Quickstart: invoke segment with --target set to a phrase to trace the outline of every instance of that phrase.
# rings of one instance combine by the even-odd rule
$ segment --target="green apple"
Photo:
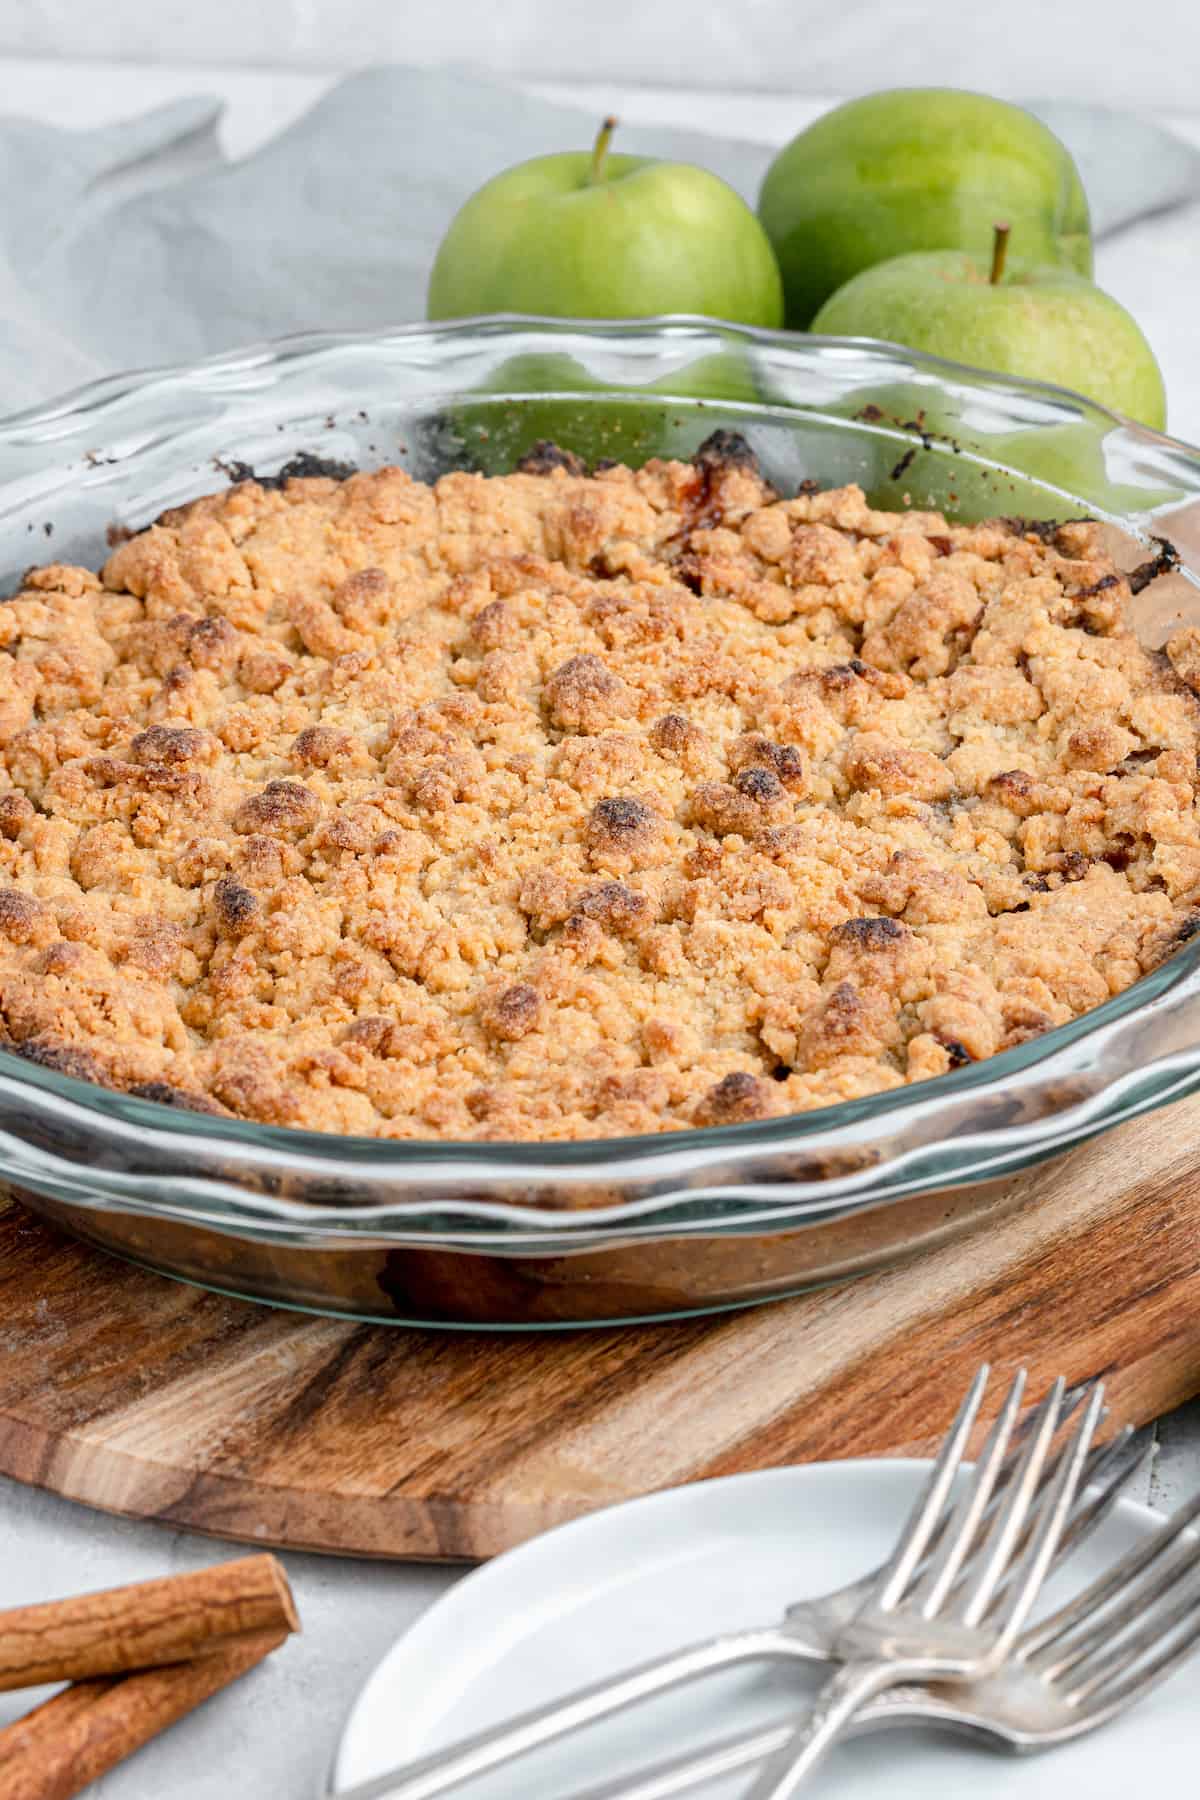
[[[1165,393],[1161,372],[1141,329],[1121,305],[1086,278],[1067,268],[1023,264],[1007,267],[1008,227],[997,227],[991,262],[960,251],[919,252],[894,258],[854,276],[823,305],[813,322],[814,333],[880,338],[984,369],[1033,378],[1075,390],[1126,416],[1160,429],[1165,424]]]
[[[1124,482],[1110,467],[1101,430],[1091,420],[1033,428],[989,438],[986,454],[1034,479],[1082,498],[1088,510],[1097,509],[1116,516],[1144,512],[1180,501],[1184,497],[1179,490],[1164,486],[1155,488]],[[1002,510],[1035,517],[1033,505],[1023,499],[1006,505]]]
[[[954,248],[986,255],[994,220],[1008,219],[1029,262],[1063,265],[1087,276],[1092,268],[1089,210],[1079,174],[1067,149],[1042,123],[1020,108],[987,96],[947,89],[896,89],[853,100],[826,113],[781,151],[765,177],[757,207],[783,269],[788,326],[805,329],[826,299],[859,271],[906,252]]]
[[[507,311],[579,318],[629,318],[665,313],[695,313],[762,327],[779,327],[783,318],[782,283],[772,248],[758,219],[735,192],[713,174],[697,167],[608,152],[615,121],[605,120],[593,151],[537,157],[496,176],[466,202],[453,220],[437,254],[430,279],[427,312],[431,320]]]
[[[680,413],[671,401],[700,399],[710,404],[696,417],[697,442],[720,424],[736,430],[737,415],[725,409],[758,402],[763,398],[743,345],[730,344],[720,353],[685,360],[677,370],[650,383],[617,387],[597,379],[579,360],[561,352],[523,353],[507,358],[473,391],[439,419],[449,436],[441,446],[442,460],[450,457],[486,474],[506,474],[540,442],[549,442],[579,457],[589,467],[602,460],[622,461],[637,468],[653,457],[687,454]]]
[[[639,464],[660,453],[664,427],[661,402],[655,397],[650,405],[628,402],[566,352],[523,352],[506,359],[469,394],[456,401],[446,418],[457,440],[453,452],[470,468],[490,475],[507,474],[540,443],[549,442],[581,458],[588,465],[605,458]]]

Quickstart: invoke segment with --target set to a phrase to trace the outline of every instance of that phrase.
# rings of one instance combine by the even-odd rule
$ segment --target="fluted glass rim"
[[[1018,375],[998,374],[971,364],[906,347],[899,342],[856,335],[818,334],[744,325],[684,312],[613,320],[502,312],[474,315],[439,322],[413,321],[381,329],[369,327],[346,331],[315,329],[292,332],[186,361],[149,364],[88,380],[46,401],[0,415],[0,442],[26,443],[53,426],[67,426],[131,395],[154,387],[174,385],[194,389],[232,377],[347,349],[431,345],[435,350],[486,336],[540,334],[553,341],[580,338],[616,343],[644,338],[649,332],[678,340],[691,337],[725,345],[739,342],[773,348],[801,357],[846,352],[879,357],[881,366],[927,370],[998,395],[1021,395],[1066,403],[1075,414],[1131,431],[1143,442],[1200,459],[1200,447],[1135,420],[1067,386]]]

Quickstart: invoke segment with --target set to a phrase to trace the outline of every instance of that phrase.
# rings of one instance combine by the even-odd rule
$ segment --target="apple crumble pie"
[[[33,1061],[168,1104],[339,1133],[488,1140],[598,1137],[763,1119],[936,1077],[1075,1017],[1132,983],[1196,928],[1200,846],[1196,801],[1200,632],[1182,632],[1161,657],[1141,649],[1128,623],[1129,584],[1104,554],[1095,525],[950,524],[938,514],[872,511],[856,487],[777,497],[738,438],[720,432],[689,462],[596,468],[545,445],[509,477],[452,473],[428,487],[394,467],[341,479],[247,480],[171,513],[115,548],[100,576],[66,565],[37,568],[0,611],[0,1035]]]

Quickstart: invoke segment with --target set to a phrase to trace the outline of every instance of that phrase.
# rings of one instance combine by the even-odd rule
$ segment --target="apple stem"
[[[612,137],[618,122],[616,118],[610,115],[604,119],[594,144],[589,179],[589,185],[599,185],[604,181],[606,161]]]
[[[992,257],[989,279],[991,285],[998,285],[1003,277],[1006,262],[1008,245],[1011,227],[1007,222],[997,222],[994,227],[994,235]]]

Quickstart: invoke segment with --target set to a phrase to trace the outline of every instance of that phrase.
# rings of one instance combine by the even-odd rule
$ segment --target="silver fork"
[[[1017,1375],[967,1485],[955,1502],[935,1552],[926,1558],[959,1470],[984,1387],[975,1382],[895,1549],[864,1605],[838,1636],[832,1649],[841,1662],[784,1748],[766,1761],[746,1800],[789,1800],[862,1708],[888,1688],[910,1682],[979,1680],[996,1670],[1013,1649],[1052,1564],[1072,1506],[1100,1410],[1101,1394],[1095,1391],[1052,1478],[1042,1514],[1022,1547],[1023,1534],[1056,1433],[1065,1385],[1058,1380],[1035,1413],[1033,1428],[993,1519],[984,1519],[1018,1415],[1025,1379]]]
[[[1026,1631],[1001,1669],[979,1680],[948,1686],[895,1687],[867,1704],[850,1723],[847,1736],[914,1726],[937,1727],[1013,1754],[1030,1754],[1060,1746],[1099,1728],[1148,1695],[1200,1649],[1200,1538],[1191,1529],[1200,1519],[1199,1495],[1179,1509],[1165,1524],[1062,1608]],[[724,1739],[641,1772],[573,1796],[571,1800],[672,1800],[728,1776],[742,1773],[786,1749],[795,1735],[793,1714],[786,1721]]]
[[[402,1768],[339,1793],[336,1800],[432,1800],[550,1742],[697,1678],[740,1663],[779,1658],[808,1663],[826,1663],[834,1656],[833,1642],[871,1593],[878,1570],[827,1595],[790,1605],[780,1623],[720,1636],[670,1652],[617,1677],[608,1678],[412,1762]],[[1129,1446],[1133,1433],[1126,1428],[1090,1460],[1086,1478],[1100,1490],[1077,1508],[1060,1548],[1070,1549],[1099,1524],[1144,1459]],[[1092,1395],[1099,1416],[1099,1392],[1087,1388],[1074,1392],[1062,1410],[1064,1421]],[[976,1396],[973,1418],[988,1375],[986,1364],[977,1374],[967,1405]],[[1019,1461],[1015,1450],[1003,1469],[1010,1479]],[[1023,1420],[1012,1437],[1028,1435],[1031,1422]],[[998,1496],[984,1514],[989,1520],[998,1503]],[[929,1549],[938,1547],[936,1533]]]

